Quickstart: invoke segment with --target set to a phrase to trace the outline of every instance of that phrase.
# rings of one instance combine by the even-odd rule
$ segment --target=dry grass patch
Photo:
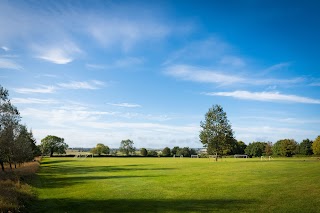
[[[35,161],[33,162],[29,162],[24,164],[16,169],[11,170],[7,167],[5,171],[6,172],[0,171],[0,213],[11,212],[27,212],[26,207],[29,203],[34,197],[31,187],[27,183],[33,176],[37,171],[39,167],[39,161]]]

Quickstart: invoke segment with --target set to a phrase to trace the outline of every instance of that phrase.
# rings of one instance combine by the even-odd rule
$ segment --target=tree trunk
[[[54,156],[53,155],[53,151],[50,152],[50,157]]]
[[[5,171],[4,166],[4,165],[3,161],[0,161],[1,168],[3,172]]]

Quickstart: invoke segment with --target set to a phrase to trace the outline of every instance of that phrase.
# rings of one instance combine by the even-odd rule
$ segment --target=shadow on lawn
[[[93,181],[93,182],[101,180],[117,179],[138,178],[138,179],[145,178],[150,178],[155,177],[157,176],[146,175],[140,176],[142,175],[132,175],[112,176],[95,176],[89,175],[81,176],[61,177],[54,176],[48,175],[44,175],[46,176],[36,177],[39,181],[33,181],[35,182],[30,184],[34,187],[43,188],[60,188],[69,187],[77,184],[81,184],[81,183]]]
[[[40,200],[36,202],[34,206],[31,206],[30,212],[65,212],[69,213],[74,212],[137,212],[186,212],[211,212],[220,211],[231,212],[242,211],[248,208],[248,205],[255,203],[255,200],[233,199],[229,199],[197,200],[193,199],[189,200],[161,200],[139,199],[123,199],[101,200],[79,199],[48,199],[46,200]]]

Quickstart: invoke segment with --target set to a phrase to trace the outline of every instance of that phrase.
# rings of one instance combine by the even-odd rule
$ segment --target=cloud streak
[[[13,60],[11,59],[5,58],[1,58],[0,56],[0,69],[6,69],[17,70],[21,70],[23,69],[22,66],[21,66]]]
[[[40,86],[42,87],[34,88],[16,88],[13,90],[17,93],[26,94],[36,93],[45,94],[54,93],[56,90],[56,88],[52,86]]]
[[[102,86],[106,84],[105,83],[95,80],[91,80],[93,81],[72,81],[68,83],[59,83],[58,86],[65,89],[86,89],[93,90],[98,89]]]
[[[315,104],[320,104],[320,100],[311,98],[293,95],[282,94],[278,92],[259,92],[239,91],[235,91],[231,92],[217,92],[205,93],[206,95],[213,96],[218,96],[231,97],[239,99],[250,100],[258,101],[275,102],[283,102],[294,103]]]
[[[142,106],[138,104],[126,103],[107,103],[110,105],[119,107],[132,108],[138,108]]]

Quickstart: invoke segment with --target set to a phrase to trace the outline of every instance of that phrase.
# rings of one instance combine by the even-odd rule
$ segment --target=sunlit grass
[[[320,162],[315,159],[290,158],[284,159],[275,159],[271,161],[260,161],[260,159],[224,159],[218,162],[206,159],[174,158],[92,158],[81,159],[69,158],[46,158],[42,162],[40,171],[33,184],[39,199],[32,207],[31,212],[200,212],[205,211],[212,212],[216,211],[225,212],[320,212],[320,185],[318,181],[320,177]]]

